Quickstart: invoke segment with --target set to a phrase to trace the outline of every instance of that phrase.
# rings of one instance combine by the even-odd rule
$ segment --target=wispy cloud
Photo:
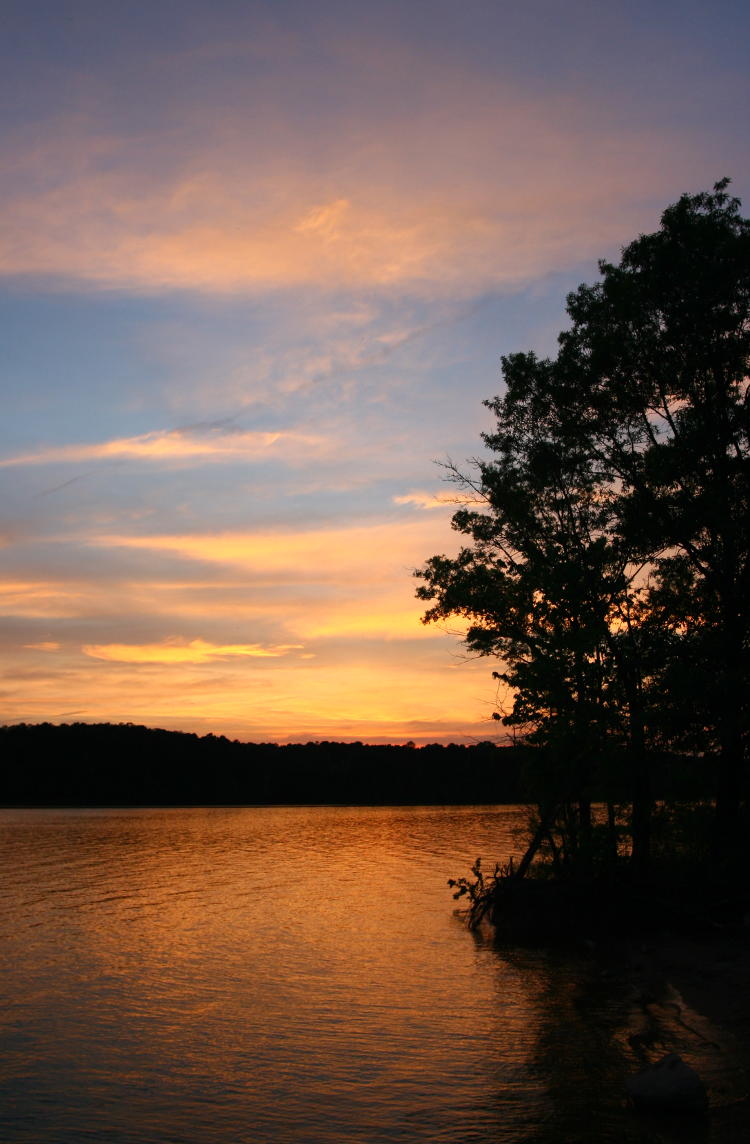
[[[471,4],[398,2],[169,3],[169,17],[142,4],[46,4],[44,36],[33,6],[16,0],[2,40],[3,131],[0,149],[0,277],[10,314],[0,466],[5,522],[1,524],[0,642],[4,718],[33,720],[77,715],[267,738],[440,738],[487,734],[495,691],[488,661],[466,661],[451,634],[421,622],[412,571],[434,552],[455,552],[461,540],[448,526],[457,486],[442,485],[429,459],[446,450],[470,456],[488,417],[479,402],[495,391],[499,355],[521,348],[550,353],[563,317],[564,294],[639,231],[654,229],[663,205],[728,173],[746,196],[748,161],[736,108],[747,102],[746,15],[707,7],[681,26],[652,6],[571,4]]]
[[[445,525],[431,519],[419,520],[374,520],[366,523],[323,528],[286,528],[275,531],[242,531],[147,535],[107,534],[93,536],[86,542],[95,546],[171,552],[191,561],[202,561],[244,568],[259,573],[290,576],[295,582],[333,581],[342,584],[342,577],[356,570],[362,582],[380,581],[385,584],[394,573],[401,581],[435,544],[445,543]]]
[[[201,431],[191,429],[161,430],[126,438],[117,438],[97,443],[46,447],[0,460],[0,468],[19,466],[106,460],[130,460],[159,463],[178,462],[204,463],[213,462],[230,462],[279,456],[287,460],[298,460],[303,453],[307,459],[331,447],[324,437],[290,431],[256,432],[220,429]]]
[[[3,205],[6,233],[0,249],[4,273],[76,278],[92,283],[149,291],[193,289],[223,293],[297,287],[403,289],[430,296],[514,285],[600,249],[602,243],[621,238],[623,202],[611,203],[605,176],[576,202],[564,177],[560,177],[558,210],[550,216],[545,201],[520,203],[497,172],[497,193],[491,201],[469,187],[426,203],[421,191],[412,198],[405,187],[401,200],[376,204],[367,189],[353,185],[349,198],[316,202],[313,186],[306,201],[298,184],[299,202],[267,217],[231,202],[231,188],[206,188],[206,198],[176,216],[172,205],[184,188],[166,185],[146,209],[137,194],[130,202],[117,183],[105,189],[96,213],[83,210],[80,203],[97,198],[97,182],[75,181],[70,187]],[[645,167],[653,139],[623,149],[636,152],[635,163]],[[529,177],[543,177],[544,147],[540,147],[539,171]],[[58,231],[60,218],[69,220],[69,230]],[[591,139],[592,153],[603,140]],[[445,167],[455,170],[458,159]]]
[[[7,143],[0,252],[4,274],[41,275],[145,292],[180,289],[227,293],[291,288],[402,290],[428,296],[471,294],[487,288],[514,285],[600,250],[603,242],[619,241],[639,219],[631,198],[634,181],[647,182],[653,195],[667,182],[660,156],[669,147],[670,177],[694,163],[694,139],[653,126],[611,126],[587,97],[569,94],[554,102],[499,73],[478,75],[465,60],[446,68],[446,58],[386,45],[397,77],[393,91],[375,44],[353,46],[343,40],[330,52],[331,83],[361,87],[357,69],[366,77],[358,103],[321,101],[311,109],[314,133],[278,77],[269,103],[250,47],[245,49],[249,63],[232,107],[222,106],[220,119],[188,82],[182,92],[184,116],[177,129],[154,120],[147,133],[148,146],[135,146],[132,135],[100,115],[59,114]],[[261,99],[265,111],[248,125],[247,109]]]
[[[407,494],[397,495],[392,498],[394,503],[400,505],[409,505],[426,510],[454,506],[459,503],[465,503],[462,499],[450,494],[435,494],[420,490],[416,490]]]
[[[171,639],[162,643],[141,645],[121,644],[83,645],[82,651],[88,656],[95,659],[136,664],[203,664],[234,657],[267,659],[281,657],[292,651],[301,649],[303,645],[287,645],[265,646],[257,644],[215,645],[201,639],[187,640]]]
[[[36,618],[60,618],[79,615],[91,606],[91,595],[87,590],[87,585],[71,585],[48,580],[25,580],[21,581],[7,580],[0,582],[0,616],[10,616]]]

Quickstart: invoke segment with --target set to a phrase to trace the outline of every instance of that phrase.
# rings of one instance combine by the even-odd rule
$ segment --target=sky
[[[500,356],[517,350],[551,354],[566,320],[565,296],[639,233],[655,230],[666,204],[728,176],[748,209],[750,6],[737,2],[490,0],[346,0],[4,0],[0,52],[0,380],[0,722],[131,722],[257,741],[469,742],[503,736],[491,714],[499,701],[491,660],[466,658],[458,625],[424,627],[412,572],[435,553],[456,553],[461,539],[449,527],[457,490],[442,479],[441,459],[469,463],[492,424],[483,400],[501,391]]]

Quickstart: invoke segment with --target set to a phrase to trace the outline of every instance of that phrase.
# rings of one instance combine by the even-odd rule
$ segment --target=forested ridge
[[[522,751],[496,746],[490,742],[466,746],[433,744],[424,747],[319,741],[302,744],[246,743],[211,734],[203,736],[130,724],[41,724],[0,726],[0,742],[4,764],[0,789],[1,805],[208,805],[295,804],[488,803],[517,801],[522,792]]]
[[[414,746],[315,741],[302,744],[248,743],[210,734],[203,736],[130,724],[42,724],[0,726],[0,746],[4,763],[0,785],[0,804],[7,806],[190,805],[311,804],[486,804],[525,802],[532,794],[534,752],[527,748],[485,743]],[[658,784],[663,794],[684,798],[700,793],[701,772],[686,760],[666,757],[660,760]]]

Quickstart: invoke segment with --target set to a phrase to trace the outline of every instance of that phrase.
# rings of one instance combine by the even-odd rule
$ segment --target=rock
[[[677,1053],[672,1053],[628,1079],[625,1083],[626,1092],[637,1111],[657,1113],[706,1113],[708,1106],[708,1099],[705,1087],[697,1073],[682,1061]]]

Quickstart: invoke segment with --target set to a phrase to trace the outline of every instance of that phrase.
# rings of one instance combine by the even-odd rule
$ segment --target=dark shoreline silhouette
[[[92,806],[334,804],[365,805],[434,805],[509,804],[530,801],[526,780],[535,748],[491,743],[412,746],[317,741],[304,744],[245,743],[212,734],[200,735],[130,724],[13,724],[0,727],[0,741],[4,762],[0,791],[0,806]],[[703,797],[698,783],[701,767],[663,758],[661,786],[666,797]]]
[[[522,750],[486,744],[421,747],[321,741],[302,744],[246,743],[211,734],[203,735],[127,724],[42,724],[0,726],[0,736],[5,764],[0,785],[0,804],[7,806],[88,806],[328,804],[510,803],[518,801]]]

